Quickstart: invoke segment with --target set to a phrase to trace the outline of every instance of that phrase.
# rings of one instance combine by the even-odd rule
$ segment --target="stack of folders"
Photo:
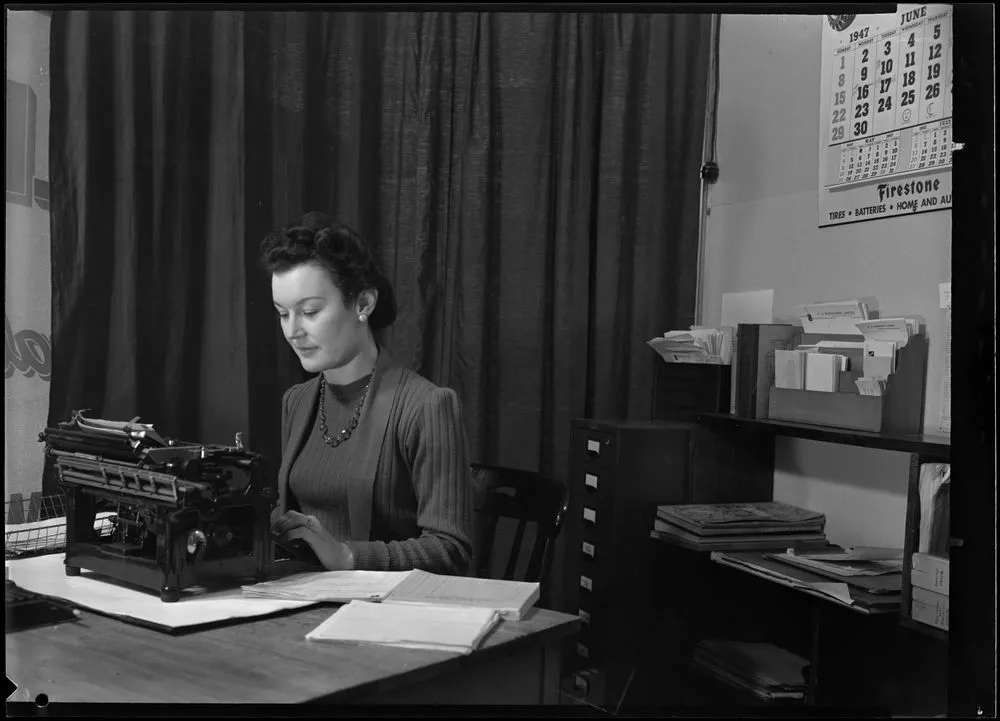
[[[693,326],[688,331],[669,331],[662,336],[648,340],[647,344],[652,348],[668,363],[693,363],[727,365],[731,364],[733,329],[729,327],[718,329]]]
[[[695,550],[746,550],[770,548],[786,548],[797,545],[826,544],[824,514],[773,501],[738,503],[663,505],[658,507],[652,536]]]
[[[919,485],[920,515],[917,547],[911,558],[911,617],[916,620],[944,630],[949,628],[949,599],[950,491],[950,463],[924,463],[920,467]]]
[[[779,388],[828,392],[837,392],[839,388],[840,373],[850,370],[849,356],[815,348],[800,347],[788,350],[780,349],[775,350],[775,386]]]
[[[949,613],[950,565],[948,557],[921,553],[914,553],[911,558],[910,578],[911,582],[911,616],[913,620],[947,631],[949,627]]]
[[[805,570],[834,582],[839,582],[844,601],[849,596],[858,606],[874,608],[899,605],[902,581],[902,567],[903,553],[901,549],[858,546],[843,547],[832,546],[828,548],[805,551],[801,549],[789,549],[781,553],[766,553],[765,557]]]
[[[732,686],[745,690],[766,701],[804,699],[806,690],[805,672],[808,662],[800,656],[769,643],[740,642],[722,639],[701,640],[696,646],[693,655],[694,667]]]
[[[905,347],[910,337],[919,332],[919,320],[912,318],[899,317],[872,320],[851,318],[850,335],[861,336],[861,340],[835,339],[829,338],[810,343],[801,343],[793,348],[776,349],[774,357],[774,385],[779,388],[828,392],[846,392],[840,387],[841,373],[853,371],[853,379],[857,392],[863,395],[884,395],[889,376],[895,373],[900,348]]]

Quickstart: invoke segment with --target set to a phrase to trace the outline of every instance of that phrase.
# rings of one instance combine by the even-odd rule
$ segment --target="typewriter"
[[[233,446],[190,443],[159,435],[151,424],[85,418],[84,411],[75,411],[69,421],[45,429],[40,435],[47,456],[52,459],[59,486],[65,495],[66,515],[65,574],[76,577],[83,568],[132,585],[158,592],[163,602],[178,601],[184,589],[237,585],[249,580],[264,581],[270,576],[273,550],[270,535],[270,512],[277,498],[274,483],[266,480],[264,457],[244,449],[239,433]],[[112,523],[94,523],[98,515]]]

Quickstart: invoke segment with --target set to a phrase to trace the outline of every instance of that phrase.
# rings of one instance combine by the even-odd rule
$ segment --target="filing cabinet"
[[[657,630],[662,606],[653,589],[664,586],[654,578],[655,542],[650,537],[657,505],[770,499],[772,478],[754,455],[771,453],[766,444],[721,454],[711,435],[693,423],[669,421],[609,421],[578,419],[572,421],[570,445],[569,509],[563,530],[567,537],[564,589],[569,612],[579,614],[584,623],[568,662],[569,669],[593,669],[602,675],[604,698],[588,700],[614,711],[628,690],[627,704],[652,705],[664,703],[655,673],[664,646]]]

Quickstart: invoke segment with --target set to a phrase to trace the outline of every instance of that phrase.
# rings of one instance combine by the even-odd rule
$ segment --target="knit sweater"
[[[461,575],[467,573],[472,550],[472,491],[467,442],[458,397],[451,389],[441,387],[398,365],[382,350],[357,425],[350,438],[332,451],[337,456],[333,458],[316,445],[324,442],[316,427],[317,401],[322,375],[289,389],[284,396],[282,422],[283,455],[279,478],[279,507],[282,512],[297,507],[320,520],[331,534],[346,543],[354,555],[354,568],[364,570],[407,570],[415,568],[438,573]],[[326,402],[329,433],[336,436],[342,426],[331,414],[341,415],[328,395]],[[325,474],[335,469],[339,478],[329,480],[329,491],[316,488]],[[303,492],[303,499],[295,498],[294,487]]]

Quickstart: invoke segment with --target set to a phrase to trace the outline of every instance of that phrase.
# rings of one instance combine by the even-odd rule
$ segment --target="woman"
[[[471,558],[472,496],[467,444],[457,395],[396,364],[374,341],[373,331],[393,323],[396,313],[394,293],[360,237],[345,225],[330,223],[324,215],[310,212],[296,225],[278,228],[261,245],[261,266],[272,274],[272,296],[283,333],[307,372],[318,373],[317,377],[288,389],[282,401],[282,462],[278,473],[279,499],[271,529],[280,544],[299,539],[309,545],[325,569],[402,570],[417,568],[436,573],[465,575]]]

